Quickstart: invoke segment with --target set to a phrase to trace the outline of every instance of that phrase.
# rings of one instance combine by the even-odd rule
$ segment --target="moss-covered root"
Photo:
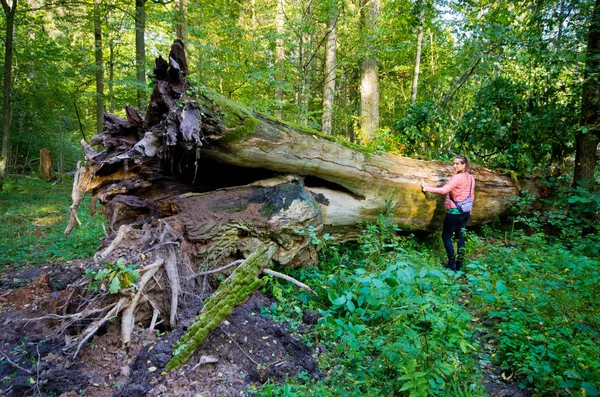
[[[173,347],[173,356],[165,368],[170,371],[178,368],[186,362],[196,349],[217,326],[239,305],[243,302],[262,286],[262,282],[259,276],[262,272],[263,268],[267,266],[277,249],[275,243],[268,246],[262,244],[222,283],[214,294],[205,302],[205,306],[196,318],[194,323]]]

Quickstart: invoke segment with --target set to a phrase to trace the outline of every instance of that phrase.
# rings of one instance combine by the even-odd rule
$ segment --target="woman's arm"
[[[458,180],[457,175],[454,175],[447,184],[440,188],[429,187],[422,183],[422,188],[423,192],[427,192],[439,194],[446,194],[456,187],[457,186],[459,181]]]

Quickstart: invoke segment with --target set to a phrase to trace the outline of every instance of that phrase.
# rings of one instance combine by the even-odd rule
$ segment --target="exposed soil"
[[[56,320],[30,320],[51,313],[65,312],[62,302],[73,292],[68,285],[82,275],[81,264],[73,262],[61,268],[46,267],[20,272],[0,273],[0,395],[13,396],[74,396],[78,395],[95,396],[234,396],[247,395],[246,390],[259,387],[266,381],[279,382],[302,371],[317,378],[317,352],[305,345],[284,326],[260,315],[261,306],[270,306],[273,301],[258,292],[245,304],[237,308],[223,324],[210,336],[187,364],[177,371],[167,373],[163,370],[171,355],[171,346],[183,334],[183,329],[166,332],[154,332],[138,329],[130,345],[121,347],[118,323],[105,327],[80,352],[75,360],[63,353],[64,339],[53,336]],[[181,310],[183,326],[190,325],[200,306],[191,310],[188,302],[187,310]]]

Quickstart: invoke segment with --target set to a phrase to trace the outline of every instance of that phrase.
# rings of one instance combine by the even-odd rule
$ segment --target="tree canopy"
[[[595,72],[586,69],[589,33],[593,31],[594,0],[567,2],[561,0],[521,1],[459,0],[379,1],[375,14],[370,1],[338,0],[313,2],[252,0],[247,5],[227,0],[159,2],[76,2],[68,1],[48,2],[5,0],[2,20],[5,102],[3,116],[7,137],[3,152],[10,173],[34,168],[41,147],[53,151],[57,172],[72,170],[81,154],[77,141],[95,135],[98,115],[107,110],[123,116],[125,104],[139,105],[138,96],[148,96],[153,82],[150,73],[154,57],[165,52],[176,35],[185,37],[193,81],[216,91],[255,110],[306,127],[321,131],[323,120],[332,125],[326,129],[342,139],[364,142],[378,149],[425,159],[445,159],[460,152],[481,165],[511,170],[521,174],[547,173],[549,164],[558,168],[575,155],[575,135],[595,130],[581,116],[583,85]],[[376,110],[364,113],[364,61],[371,59],[376,66],[379,103]],[[366,137],[361,127],[377,113],[376,131]],[[335,96],[323,99],[324,86],[335,79]],[[140,24],[140,6],[144,12],[144,24]],[[9,41],[6,35],[11,25],[14,29]],[[332,40],[336,50],[331,61]],[[100,74],[104,84],[97,85]]]

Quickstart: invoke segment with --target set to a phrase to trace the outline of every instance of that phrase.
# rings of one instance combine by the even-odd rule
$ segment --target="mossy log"
[[[205,303],[203,308],[192,325],[188,327],[187,331],[173,347],[173,356],[166,366],[167,371],[177,369],[188,360],[193,353],[203,342],[215,328],[219,326],[234,309],[245,301],[263,285],[260,276],[262,270],[266,267],[277,250],[275,243],[270,245],[261,245],[241,264],[233,272],[219,287],[215,292]]]

